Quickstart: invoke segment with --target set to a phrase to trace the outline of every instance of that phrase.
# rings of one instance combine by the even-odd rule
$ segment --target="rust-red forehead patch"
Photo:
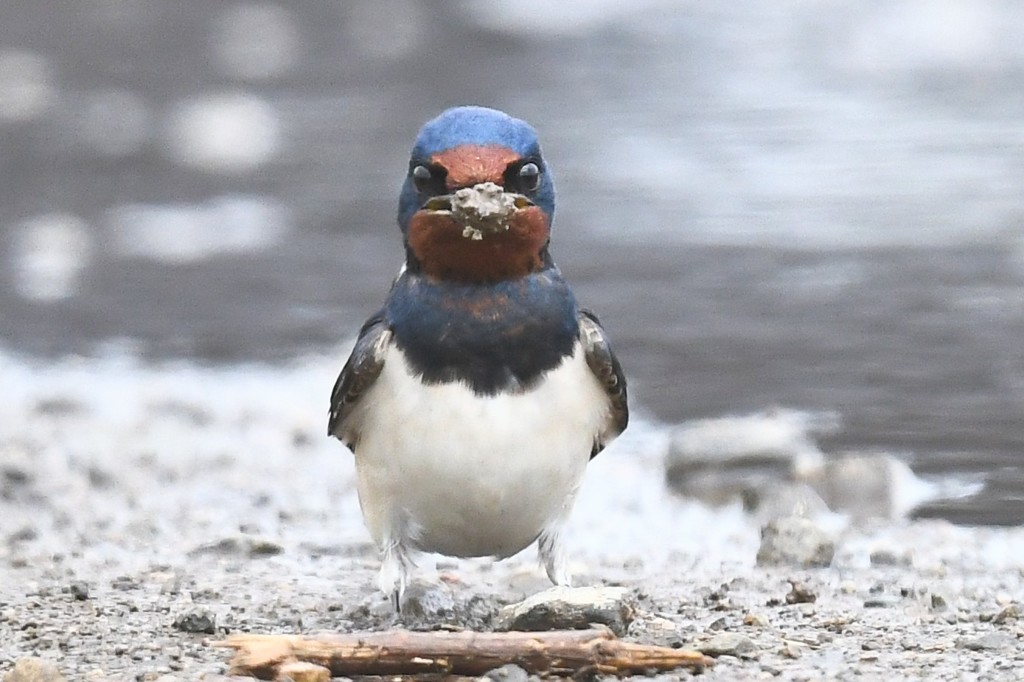
[[[485,145],[465,144],[434,154],[430,159],[435,163],[442,165],[447,171],[447,188],[454,189],[489,181],[501,185],[504,181],[504,172],[509,164],[520,159],[520,155],[506,147],[498,145]]]

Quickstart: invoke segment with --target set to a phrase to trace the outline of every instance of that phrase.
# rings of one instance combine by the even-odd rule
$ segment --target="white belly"
[[[608,419],[608,399],[587,366],[581,347],[527,393],[478,397],[463,383],[425,385],[410,373],[402,351],[392,345],[380,375],[351,416],[351,424],[360,435],[356,458],[359,497],[367,525],[376,542],[383,547],[392,543],[453,556],[509,556],[528,546],[543,529],[568,515],[589,458],[594,439]]]

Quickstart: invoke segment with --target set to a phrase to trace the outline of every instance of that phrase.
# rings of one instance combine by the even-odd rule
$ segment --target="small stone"
[[[248,555],[251,557],[261,557],[274,556],[283,553],[284,549],[280,544],[263,538],[252,538],[248,548]]]
[[[38,533],[36,529],[30,526],[25,526],[17,530],[7,536],[7,542],[12,545],[21,542],[25,542],[34,540],[38,537]]]
[[[757,564],[762,566],[771,565],[785,565],[803,567],[826,567],[831,564],[835,551],[835,543],[826,532],[809,519],[798,517],[787,517],[770,521],[761,529],[761,542],[757,555]]]
[[[994,624],[1003,624],[1012,620],[1019,620],[1021,617],[1021,611],[1019,605],[1012,603],[1004,608],[991,619]]]
[[[904,638],[900,640],[900,646],[903,650],[908,651],[915,651],[920,649],[920,643],[910,638]]]
[[[870,563],[874,566],[890,566],[909,565],[911,562],[908,556],[904,555],[898,555],[892,550],[876,550],[870,553]]]
[[[744,625],[760,628],[766,627],[770,624],[768,619],[765,615],[758,613],[750,612],[744,615],[743,620]]]
[[[276,680],[280,681],[291,680],[291,682],[328,682],[331,678],[331,673],[329,669],[315,664],[303,661],[292,661],[294,662],[284,663],[278,669],[278,673]]]
[[[54,664],[41,658],[31,657],[23,657],[16,661],[13,668],[4,676],[4,682],[66,682],[66,678],[62,675]]]
[[[564,587],[554,587],[532,596],[520,602],[504,607],[498,614],[496,623],[499,630],[540,631],[562,629],[584,629],[595,623],[606,625],[619,636],[623,636],[635,616],[635,610],[627,588],[593,586],[576,588]]]
[[[402,616],[416,618],[435,618],[446,615],[450,615],[455,609],[455,601],[451,589],[445,584],[435,584],[418,580],[409,584],[403,595],[401,607]]]
[[[216,631],[216,618],[214,613],[205,607],[196,607],[178,615],[173,622],[173,627],[180,631],[190,633],[199,633],[214,634]]]
[[[126,575],[122,575],[114,578],[111,582],[111,588],[121,591],[129,591],[141,588],[141,583],[135,578]]]
[[[89,589],[88,584],[82,581],[75,581],[70,584],[69,589],[71,596],[78,601],[84,601],[89,599]]]
[[[978,651],[999,650],[1008,648],[1012,646],[1016,643],[1016,638],[1012,635],[1006,632],[1000,631],[993,631],[980,636],[972,637],[962,637],[957,640],[957,647],[963,649],[974,651]]]
[[[864,608],[889,608],[897,605],[900,603],[900,599],[896,597],[887,595],[881,595],[870,597],[864,601]]]
[[[930,596],[930,608],[934,611],[944,611],[948,606],[947,600],[941,594],[932,593]]]
[[[637,618],[630,623],[627,634],[629,638],[649,644],[674,648],[680,648],[683,644],[683,640],[675,623],[667,618],[656,616],[645,616]]]
[[[747,636],[737,633],[725,633],[717,634],[701,645],[696,648],[706,655],[716,657],[727,655],[739,657],[743,657],[753,653],[757,650],[755,643]]]
[[[13,487],[23,485],[31,481],[31,477],[27,470],[21,468],[15,465],[3,465],[0,469],[3,481]]]
[[[810,646],[804,643],[791,640],[784,640],[781,653],[784,657],[792,659],[798,659],[802,657],[805,652],[809,650]]]
[[[480,679],[483,680],[490,680],[494,682],[528,682],[529,676],[525,670],[517,665],[510,664],[505,665],[494,669],[484,674]]]
[[[190,556],[216,555],[225,556],[237,556],[253,558],[261,558],[281,554],[284,550],[281,545],[272,541],[262,538],[246,536],[239,536],[226,538],[196,547],[189,552]]]
[[[817,594],[803,583],[795,581],[790,581],[791,589],[785,597],[786,604],[807,604],[816,602]]]

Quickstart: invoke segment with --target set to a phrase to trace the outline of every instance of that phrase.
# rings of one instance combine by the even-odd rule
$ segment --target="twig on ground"
[[[626,642],[618,639],[607,627],[591,630],[536,632],[418,632],[399,630],[372,633],[330,634],[313,636],[238,634],[213,645],[236,649],[230,672],[270,680],[277,678],[282,665],[300,661],[323,667],[334,676],[379,675],[403,675],[423,673],[444,673],[458,675],[479,675],[506,664],[516,664],[530,673],[572,675],[582,670],[613,675],[626,675],[685,668],[700,670],[711,664],[711,660],[699,652]]]

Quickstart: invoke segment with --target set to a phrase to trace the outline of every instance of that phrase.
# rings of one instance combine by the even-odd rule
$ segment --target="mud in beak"
[[[460,189],[451,194],[431,198],[424,204],[423,209],[432,213],[449,214],[456,223],[463,228],[462,236],[474,240],[482,240],[488,235],[501,233],[508,230],[513,216],[519,210],[534,205],[532,201],[524,195],[507,192],[500,186],[492,182],[483,182],[470,187]]]

